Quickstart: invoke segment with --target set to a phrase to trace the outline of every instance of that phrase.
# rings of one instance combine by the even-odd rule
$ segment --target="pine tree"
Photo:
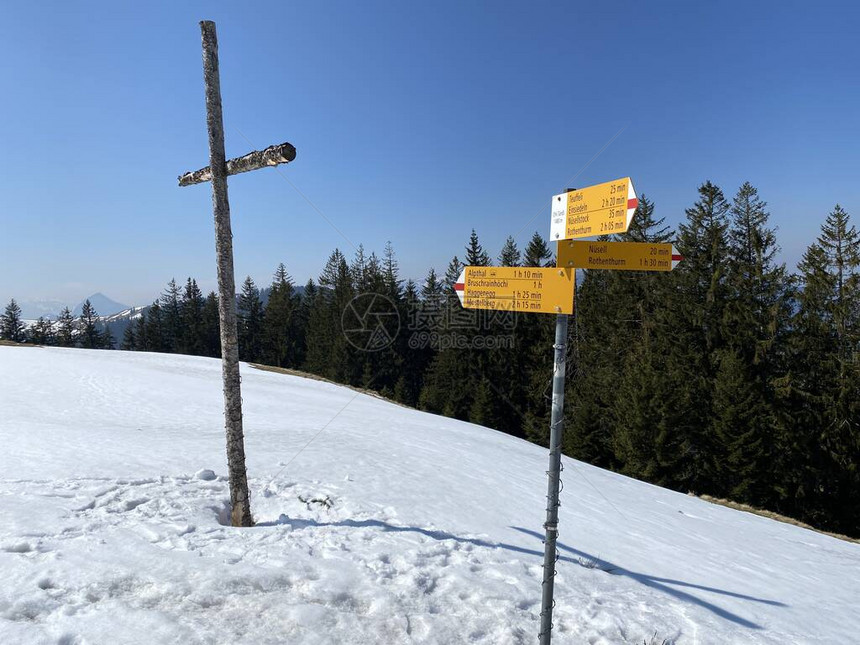
[[[417,405],[423,381],[423,375],[432,356],[432,349],[418,345],[412,338],[420,338],[420,330],[416,330],[416,322],[421,315],[424,302],[420,298],[417,286],[412,280],[407,280],[404,292],[404,304],[401,316],[401,323],[410,321],[405,330],[401,329],[396,350],[398,355],[396,360],[397,374],[394,389],[394,399],[413,406]],[[432,276],[435,282],[435,271]]]
[[[170,352],[179,352],[182,332],[181,291],[175,280],[171,279],[159,301],[161,314],[163,351]]]
[[[440,282],[436,273],[435,269],[431,267],[429,270],[427,275],[421,288],[420,295],[422,299],[427,300],[437,298],[443,294],[444,284]]]
[[[569,420],[564,440],[564,449],[577,458],[602,467],[616,466],[613,448],[613,408],[617,395],[617,388],[613,387],[619,364],[623,361],[626,349],[619,351],[624,344],[620,335],[623,330],[626,342],[629,332],[629,323],[621,322],[626,318],[617,314],[625,304],[612,297],[612,288],[616,278],[611,271],[585,270],[576,288],[574,320],[569,331],[568,378],[566,416]],[[543,396],[549,396],[549,380],[544,376]],[[608,328],[613,330],[612,335],[607,335]]]
[[[516,317],[515,340],[512,362],[520,372],[523,384],[522,393],[525,412],[522,420],[524,434],[531,441],[545,446],[549,445],[550,395],[553,358],[552,351],[554,340],[554,317],[523,314]],[[554,265],[554,252],[539,233],[535,231],[526,246],[522,261],[523,266],[534,267],[546,267]]]
[[[204,314],[205,300],[195,280],[189,277],[186,282],[180,303],[180,315],[181,325],[178,338],[177,349],[180,353],[195,355],[206,355],[204,333]]]
[[[860,241],[844,210],[837,206],[824,223],[821,236],[809,248],[799,266],[802,280],[795,317],[791,359],[792,377],[789,382],[795,405],[792,413],[799,458],[795,470],[801,474],[796,480],[795,500],[804,518],[831,529],[854,534],[860,533],[860,510],[856,502],[860,495],[860,473],[857,466],[860,449],[860,366],[855,352],[860,345],[856,304],[860,299]]]
[[[135,330],[137,327],[137,321],[133,321],[124,329],[123,338],[120,345],[120,349],[126,351],[133,351],[138,350],[137,341]]]
[[[350,271],[353,283],[359,293],[367,293],[374,290],[374,278],[371,274],[370,264],[364,248],[363,244],[359,244],[352,262],[350,266]]]
[[[106,321],[101,332],[102,340],[102,344],[101,348],[110,350],[115,349],[116,344],[116,340],[113,335],[111,331],[110,326]]]
[[[728,298],[727,274],[728,242],[727,234],[729,206],[718,186],[706,181],[699,189],[699,200],[686,211],[686,220],[679,227],[678,248],[685,259],[666,279],[665,304],[657,313],[656,322],[661,344],[672,371],[664,376],[674,382],[678,399],[689,403],[688,414],[674,427],[674,434],[665,445],[666,450],[657,455],[663,468],[672,470],[675,475],[673,486],[682,490],[701,492],[721,492],[721,467],[718,462],[717,440],[712,429],[714,383],[724,342],[723,318]]]
[[[271,286],[262,329],[262,355],[265,363],[280,367],[294,367],[297,363],[300,332],[297,313],[298,299],[295,294],[292,280],[283,264],[279,264],[275,272]]]
[[[336,248],[329,258],[320,276],[318,288],[312,289],[312,294],[307,313],[306,355],[305,364],[307,370],[346,383],[357,384],[361,381],[362,373],[356,373],[354,363],[350,360],[352,352],[342,328],[342,315],[353,295],[352,281],[349,269],[343,254]]]
[[[399,274],[399,267],[392,244],[389,240],[385,245],[383,259],[383,282],[386,296],[397,302],[402,298],[402,280]]]
[[[672,228],[665,224],[665,218],[656,219],[654,216],[655,204],[643,193],[639,198],[637,207],[627,232],[619,236],[622,241],[657,243],[668,243],[673,235]]]
[[[147,335],[147,328],[146,311],[142,310],[138,318],[133,321],[129,326],[134,328],[133,334],[134,338],[134,345],[133,349],[136,351],[151,351],[151,349]]]
[[[778,454],[776,382],[787,369],[782,348],[789,328],[791,291],[784,265],[777,265],[774,260],[777,250],[775,231],[767,226],[769,215],[755,188],[747,182],[741,186],[733,201],[728,236],[728,254],[725,260],[727,297],[722,319],[723,348],[715,352],[714,409],[713,425],[719,444],[715,457],[720,471],[719,488],[739,501],[773,508],[779,497],[777,478],[781,475],[774,468]]]
[[[88,299],[83,303],[82,312],[79,318],[80,328],[80,343],[83,348],[92,349],[99,349],[104,347],[104,336],[99,330],[99,320],[97,312]]]
[[[827,258],[830,272],[834,279],[835,283],[830,306],[833,324],[836,334],[839,357],[842,362],[851,360],[857,350],[857,337],[860,332],[860,320],[858,316],[860,302],[857,297],[860,286],[860,240],[856,227],[850,224],[848,214],[837,204],[822,226],[822,234],[817,240]]]
[[[218,304],[218,297],[214,292],[210,292],[205,299],[202,315],[202,323],[203,355],[217,358],[221,358],[220,329],[220,324]]]
[[[318,289],[314,280],[310,278],[303,287],[300,294],[297,294],[296,311],[296,323],[297,335],[296,356],[294,362],[295,366],[304,366],[306,362],[307,352],[307,346],[309,331],[309,324],[311,308],[316,296]]]
[[[257,287],[249,275],[244,281],[237,308],[239,349],[240,359],[246,361],[257,361],[260,356],[262,345],[262,336],[264,309]]]
[[[535,232],[526,247],[523,258],[523,266],[534,267],[545,267],[554,265],[552,259],[555,255],[553,251],[547,243],[539,233]]]
[[[146,319],[145,337],[147,342],[147,351],[156,352],[166,352],[171,350],[167,340],[167,334],[165,330],[164,315],[159,301],[154,301],[150,307]]]
[[[75,345],[74,324],[74,319],[68,307],[64,307],[58,319],[57,330],[57,344],[62,347],[71,347]]]
[[[475,338],[480,335],[486,337],[492,335],[492,330],[485,324],[489,313],[463,309],[456,297],[450,297],[445,304],[445,309],[442,313],[444,323],[439,334],[464,347],[446,347],[437,353],[430,364],[419,399],[420,406],[424,409],[462,419],[486,418],[491,395],[487,394],[482,404],[474,405],[475,389],[463,387],[463,383],[472,383],[481,378],[493,378],[491,352],[476,348]],[[467,265],[489,266],[489,257],[480,245],[474,229],[466,248]],[[463,266],[455,255],[449,265],[445,278],[445,294],[454,294],[453,286],[458,278]]]
[[[450,262],[445,272],[443,295],[454,294],[454,287],[465,265],[461,263],[457,256],[455,255]]]
[[[483,248],[474,229],[472,229],[469,242],[465,248],[466,254],[465,264],[468,266],[490,266],[490,258]]]
[[[55,335],[52,322],[40,316],[30,331],[30,341],[39,345],[51,345],[55,344]]]
[[[705,354],[710,360],[713,352],[722,346],[721,329],[722,314],[727,298],[726,273],[727,269],[728,243],[727,235],[729,206],[719,187],[707,181],[699,189],[700,198],[693,207],[686,210],[687,221],[680,225],[678,243],[684,259],[674,273],[679,279],[687,301],[695,306],[693,324],[702,327]]]
[[[520,266],[521,255],[517,246],[516,242],[512,236],[508,236],[500,253],[498,261],[500,266],[509,267]]]
[[[24,342],[26,327],[21,318],[21,309],[13,297],[6,307],[4,315],[0,319],[0,338],[14,342]]]

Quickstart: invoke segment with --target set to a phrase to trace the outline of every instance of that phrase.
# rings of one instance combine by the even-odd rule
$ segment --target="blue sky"
[[[297,160],[278,173],[270,168],[229,180],[238,282],[248,274],[263,285],[282,261],[299,284],[317,275],[334,246],[351,257],[358,243],[378,252],[391,239],[405,276],[420,279],[431,265],[441,271],[474,229],[494,257],[508,233],[524,244],[535,230],[548,235],[550,196],[569,185],[581,186],[629,175],[672,226],[681,221],[701,182],[710,178],[730,196],[745,179],[753,182],[769,205],[785,260],[792,269],[837,201],[860,222],[860,95],[857,29],[860,11],[849,3],[654,2],[599,3],[381,3],[370,2],[208,3],[18,3],[5,5],[0,34],[0,302],[52,297],[72,304],[97,290],[125,303],[146,304],[173,278],[196,277],[207,290],[215,287],[214,236],[208,185],[178,189],[176,175],[208,164],[198,20],[215,19],[219,35],[227,153],[231,157],[286,140],[298,147]]]

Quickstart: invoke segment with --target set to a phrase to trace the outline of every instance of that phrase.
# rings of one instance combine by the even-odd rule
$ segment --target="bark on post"
[[[216,30],[214,22],[203,20],[200,24],[202,34],[203,58],[212,195],[216,237],[217,271],[219,294],[219,313],[226,437],[232,526],[253,526],[246,473],[240,381],[232,238],[227,188],[227,170],[225,154]]]
[[[291,143],[285,143],[271,146],[261,151],[255,151],[226,162],[226,172],[227,176],[238,174],[271,166],[275,166],[293,161],[296,156],[296,149]],[[212,179],[211,167],[207,167],[196,171],[188,172],[178,177],[178,182],[180,187],[206,182]]]

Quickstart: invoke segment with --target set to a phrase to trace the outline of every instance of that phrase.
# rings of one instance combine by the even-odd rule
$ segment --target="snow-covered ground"
[[[236,529],[221,524],[227,499],[219,361],[209,359],[152,354],[0,346],[0,643],[488,643],[537,642],[547,450],[475,425],[413,411],[327,383],[243,368],[246,444],[256,528]],[[860,546],[658,488],[566,459],[562,499],[554,642],[571,643],[660,643],[860,643]]]

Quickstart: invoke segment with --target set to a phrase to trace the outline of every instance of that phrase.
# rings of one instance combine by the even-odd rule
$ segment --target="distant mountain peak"
[[[99,316],[110,316],[121,312],[130,308],[129,306],[113,300],[100,292],[93,294],[76,306],[73,312],[74,317],[81,315],[83,304],[88,299]]]

